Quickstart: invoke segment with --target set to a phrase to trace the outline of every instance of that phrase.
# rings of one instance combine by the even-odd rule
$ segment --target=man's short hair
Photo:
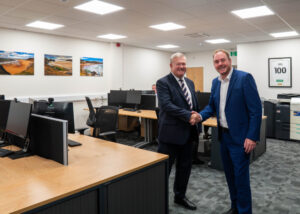
[[[186,58],[186,56],[182,53],[178,52],[173,54],[172,54],[170,58],[170,64],[171,64],[174,58],[178,58],[182,57]]]
[[[215,50],[213,54],[213,59],[215,55],[215,54],[219,52],[224,52],[222,53],[226,54],[227,58],[230,59],[231,59],[229,53],[229,52],[224,49],[219,49]]]

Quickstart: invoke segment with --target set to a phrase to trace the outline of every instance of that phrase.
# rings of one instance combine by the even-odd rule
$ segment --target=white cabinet
[[[296,140],[300,140],[300,98],[291,98],[290,107],[290,139]]]

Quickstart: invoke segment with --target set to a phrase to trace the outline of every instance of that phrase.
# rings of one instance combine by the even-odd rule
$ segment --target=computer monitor
[[[39,115],[35,114],[32,114],[31,119],[31,130],[30,128],[31,143],[30,147],[32,152],[35,154],[45,158],[51,159],[65,165],[68,165],[68,149],[67,145],[68,141],[68,136],[67,129],[68,125],[67,121],[46,116]]]
[[[128,92],[127,90],[126,97],[126,104],[130,104],[139,105],[141,102],[141,97],[142,91],[136,90],[129,90]]]
[[[6,125],[5,132],[20,137],[18,138],[26,139],[27,137],[31,111],[32,105],[28,103],[24,103],[11,101],[10,103],[9,112]]]
[[[0,100],[5,100],[5,95],[0,95]]]
[[[72,102],[50,102],[50,103],[46,101],[35,101],[33,105],[33,113],[41,115],[44,115],[60,119],[67,120],[68,122],[68,132],[71,133],[75,133],[74,117],[73,104]]]
[[[126,99],[127,91],[123,90],[111,90],[109,94],[108,95],[108,105],[115,106],[123,106],[124,103],[125,105]]]
[[[202,110],[208,105],[211,93],[209,92],[203,92],[197,91],[196,94],[198,102],[198,104],[200,111]]]
[[[5,131],[8,117],[10,105],[10,101],[8,100],[0,100],[0,132],[4,132]]]
[[[156,106],[156,95],[154,94],[142,94],[141,97],[141,103],[139,107],[139,109],[151,110],[155,110]]]
[[[155,91],[153,90],[142,90],[142,95],[153,94],[155,94]]]

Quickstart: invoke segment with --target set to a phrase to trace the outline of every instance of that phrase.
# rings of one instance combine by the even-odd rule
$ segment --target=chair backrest
[[[118,107],[112,106],[101,106],[97,111],[96,115],[96,119],[95,128],[99,128],[100,130],[100,134],[106,132],[112,131],[116,131],[118,126]]]
[[[86,123],[88,126],[92,126],[92,128],[95,124],[96,120],[96,114],[93,106],[91,101],[89,97],[85,97],[89,110],[89,116]]]

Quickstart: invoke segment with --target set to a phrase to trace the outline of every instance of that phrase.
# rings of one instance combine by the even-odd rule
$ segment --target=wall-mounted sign
[[[281,58],[270,58],[268,59],[269,77],[269,87],[292,87],[292,58],[290,57],[285,57]]]

